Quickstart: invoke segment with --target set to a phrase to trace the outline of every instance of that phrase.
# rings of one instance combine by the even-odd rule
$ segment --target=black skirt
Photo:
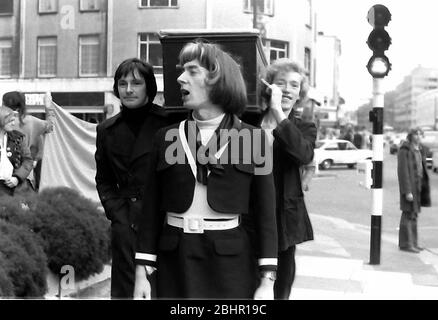
[[[247,233],[241,226],[228,230],[206,231],[202,234],[192,234],[184,233],[182,229],[170,226],[166,224],[160,240],[157,261],[157,297],[165,299],[252,299],[257,286],[257,261]]]

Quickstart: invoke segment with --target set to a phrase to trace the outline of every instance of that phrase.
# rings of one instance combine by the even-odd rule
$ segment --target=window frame
[[[37,40],[37,78],[53,78],[57,76],[58,56],[58,41],[57,36],[45,36],[43,37],[38,37]],[[55,40],[55,46],[54,44],[55,50],[55,59],[56,57],[54,64],[54,73],[52,74],[42,74],[41,71],[41,49],[42,45],[40,44],[40,40],[50,40],[48,39]],[[52,46],[54,45],[46,44],[42,46],[50,46],[54,47]]]
[[[4,74],[0,73],[0,78],[4,79],[5,78],[11,78],[12,76],[12,65],[13,47],[13,39],[11,38],[0,38],[0,48],[3,49],[9,49],[9,65],[8,63],[9,69],[9,73],[8,74]],[[2,42],[10,44],[10,46],[4,46],[3,47]],[[1,72],[1,68],[0,70]]]
[[[263,12],[258,12],[266,16],[271,16],[272,18],[275,14],[275,1],[273,0],[262,0],[264,5],[263,6]],[[252,3],[251,5],[252,0],[244,0],[244,12],[247,13],[253,14]],[[267,3],[268,1],[270,5],[268,7]]]
[[[307,47],[305,47],[304,50],[304,67],[305,71],[308,75],[309,76],[311,72],[312,64],[312,52],[311,48]]]
[[[149,40],[150,35],[157,35],[157,33],[155,32],[140,32],[142,33],[138,33],[138,50],[137,57],[141,60],[150,63],[150,45],[151,43],[160,45],[161,50],[162,50],[162,46],[160,41]],[[159,66],[154,65],[150,64],[153,66],[154,72],[156,74],[163,74],[163,65]],[[142,59],[141,54],[141,48],[142,44],[146,45],[146,60]],[[142,35],[147,35],[147,41],[141,40]]]
[[[178,0],[167,0],[168,1],[168,5],[166,6],[151,6],[150,3],[151,0],[138,0],[138,7],[141,9],[153,9],[157,8],[162,9],[166,8],[171,9],[175,9],[179,8],[179,5]],[[176,1],[176,4],[174,5],[171,4],[173,3],[171,2]],[[143,1],[147,2],[146,3],[144,6]]]
[[[265,53],[269,60],[271,62],[280,58],[278,53],[280,52],[284,52],[285,54],[284,58],[289,58],[289,47],[290,45],[288,41],[279,40],[273,39],[263,39],[263,45],[265,52]],[[272,42],[277,42],[282,44],[286,47],[283,49],[271,46]],[[271,52],[274,51],[278,54],[276,54],[276,59],[271,60]]]
[[[0,12],[0,17],[11,16],[15,15],[14,14],[14,1],[12,0],[10,0],[10,10],[11,8],[10,12]]]
[[[87,78],[98,77],[100,73],[100,59],[99,59],[101,47],[101,43],[99,35],[93,34],[89,34],[84,35],[79,35],[78,38],[78,74],[80,78]],[[89,40],[92,39],[97,40],[98,57],[97,66],[97,72],[95,73],[82,73],[82,45],[83,45],[82,41]],[[87,43],[87,45],[97,45],[92,43],[91,43]]]
[[[89,0],[79,0],[79,11],[82,12],[97,12],[101,10],[100,8],[100,4],[101,4],[99,0],[91,0],[94,1],[96,8],[92,9],[86,8],[84,8],[84,1],[91,1]]]
[[[53,1],[51,0],[38,0],[38,14],[54,14],[58,13],[58,8],[59,6],[58,1],[54,0],[54,6],[55,8],[49,11],[50,10],[42,10],[42,5],[43,1]]]

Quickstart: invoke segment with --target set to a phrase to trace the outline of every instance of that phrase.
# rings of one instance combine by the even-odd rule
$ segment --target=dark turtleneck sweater
[[[134,133],[135,137],[137,137],[140,131],[143,124],[149,113],[149,109],[152,107],[152,103],[147,103],[147,104],[141,107],[133,109],[130,109],[124,106],[122,106],[122,117],[123,121],[127,124],[131,131]]]

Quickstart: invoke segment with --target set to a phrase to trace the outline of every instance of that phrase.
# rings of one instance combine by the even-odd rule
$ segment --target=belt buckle
[[[200,234],[204,233],[204,220],[201,218],[183,218],[184,226],[184,233]]]

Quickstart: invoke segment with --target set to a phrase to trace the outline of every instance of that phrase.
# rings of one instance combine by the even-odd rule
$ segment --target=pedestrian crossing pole
[[[370,113],[370,120],[373,124],[372,149],[373,149],[372,190],[371,234],[370,245],[370,265],[380,264],[381,238],[381,230],[383,210],[383,164],[384,144],[383,133],[384,97],[381,85],[384,77],[388,74],[391,69],[391,64],[384,53],[389,47],[391,43],[391,39],[388,33],[384,29],[388,24],[391,19],[391,14],[385,6],[379,4],[372,6],[368,13],[367,19],[373,29],[368,38],[367,43],[373,54],[366,67],[373,78],[373,109]]]
[[[371,224],[370,258],[370,264],[375,265],[380,263],[381,235],[381,231],[383,208],[383,155],[384,151],[383,130],[383,120],[384,96],[381,89],[381,83],[382,79],[374,78],[373,81],[373,109],[370,113],[370,119],[373,123],[373,128],[372,145],[373,153],[372,186],[372,201]]]

